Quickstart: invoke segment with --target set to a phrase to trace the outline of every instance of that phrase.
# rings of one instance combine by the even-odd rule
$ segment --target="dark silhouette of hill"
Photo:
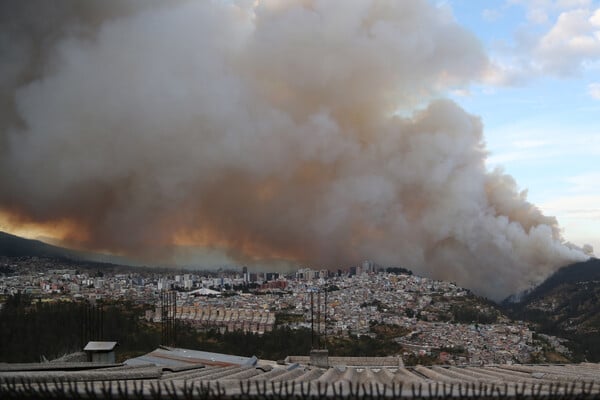
[[[519,303],[526,304],[536,300],[542,298],[559,286],[569,284],[574,284],[580,282],[600,281],[600,259],[594,258],[590,258],[589,260],[572,264],[561,268],[539,285],[523,297]]]
[[[122,257],[104,254],[80,251],[52,245],[43,242],[38,240],[28,239],[0,231],[0,257],[37,257],[55,259],[66,261],[73,261],[100,264],[109,264],[125,266],[137,265]]]
[[[570,340],[570,348],[579,360],[600,361],[600,259],[592,258],[586,261],[568,265],[558,270],[544,282],[522,297],[521,301],[512,303],[505,301],[503,305],[511,317],[535,323],[541,332],[566,338]]]
[[[53,258],[76,259],[80,259],[84,258],[83,253],[60,247],[47,244],[38,240],[27,239],[17,236],[9,234],[4,232],[0,232],[0,256],[13,257],[44,257]]]

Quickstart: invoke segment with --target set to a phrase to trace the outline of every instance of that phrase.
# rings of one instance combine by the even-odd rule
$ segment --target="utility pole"
[[[312,289],[311,289],[310,293],[311,311],[311,348],[314,348],[314,293]]]
[[[321,294],[320,287],[317,293],[317,317],[318,321],[317,326],[317,348],[321,349],[321,342],[320,338],[321,334]]]
[[[325,331],[324,340],[324,346],[326,349],[327,345],[327,333],[328,335],[327,329],[328,303],[328,292],[329,287],[327,286],[325,289],[325,297],[324,312],[325,316],[324,325],[324,333]]]

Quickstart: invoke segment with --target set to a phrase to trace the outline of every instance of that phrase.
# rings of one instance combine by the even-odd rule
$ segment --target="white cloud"
[[[544,24],[550,21],[554,13],[562,11],[583,8],[591,8],[592,0],[508,0],[507,5],[521,5],[527,10],[527,18],[530,23],[539,24]]]
[[[600,32],[595,24],[598,17],[598,10],[582,9],[561,12],[555,24],[540,40],[534,52],[535,57],[544,71],[551,74],[562,75],[569,75],[581,69],[584,62],[593,61],[600,57]]]
[[[514,32],[512,45],[501,41],[501,46],[491,50],[491,64],[484,78],[486,83],[499,86],[515,86],[544,75],[567,77],[596,67],[600,62],[600,7],[588,0],[508,0],[507,6],[519,6],[526,9],[528,23]]]
[[[597,100],[600,100],[600,83],[591,83],[588,87],[588,92],[591,97]]]
[[[597,9],[594,13],[590,19],[591,24],[596,27],[600,27],[600,9]]]
[[[507,4],[514,4],[521,5],[526,8],[527,12],[527,20],[531,23],[538,24],[542,24],[547,22],[549,18],[549,12],[553,7],[552,1],[548,0],[509,0]]]
[[[578,8],[587,7],[591,6],[591,0],[557,0],[556,3],[557,7],[563,9],[567,9]]]

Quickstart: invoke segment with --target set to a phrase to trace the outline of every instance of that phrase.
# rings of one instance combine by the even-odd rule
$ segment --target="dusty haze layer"
[[[497,299],[528,286],[567,262],[587,258],[583,252],[564,245],[555,218],[545,216],[520,193],[513,179],[499,171],[486,172],[482,122],[442,96],[445,91],[479,79],[488,67],[488,60],[476,38],[456,24],[448,12],[421,1],[220,1],[172,2],[168,4],[135,1],[127,4],[64,1],[63,8],[42,8],[41,17],[23,5],[5,6],[0,42],[7,56],[0,70],[3,110],[0,143],[0,211],[12,226],[30,223],[54,226],[68,242],[89,248],[154,258],[176,243],[225,250],[235,261],[251,264],[278,262],[336,268],[369,259],[388,265],[403,265],[435,278],[450,280]]]

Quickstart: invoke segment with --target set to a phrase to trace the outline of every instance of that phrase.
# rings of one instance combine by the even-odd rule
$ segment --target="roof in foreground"
[[[328,356],[328,362],[330,366],[349,367],[368,367],[372,368],[383,367],[400,367],[404,366],[402,358],[398,356],[376,357],[348,357]],[[310,364],[311,360],[310,356],[288,356],[285,360],[286,363],[296,363],[306,365]]]
[[[128,365],[137,365],[152,364],[163,367],[181,367],[194,365],[217,366],[254,366],[258,361],[256,357],[246,357],[209,352],[186,349],[170,347],[160,347],[150,353],[131,359],[124,361]]]
[[[199,364],[184,366],[158,366],[154,364],[124,365],[105,365],[94,369],[90,363],[84,369],[79,362],[77,367],[65,365],[60,369],[53,367],[46,370],[24,366],[7,368],[7,364],[0,364],[0,397],[14,397],[20,393],[37,393],[39,397],[45,397],[44,392],[55,397],[54,389],[104,397],[122,397],[122,393],[128,393],[133,397],[143,394],[150,398],[174,398],[173,393],[185,398],[194,395],[206,398],[207,394],[225,398],[259,398],[270,396],[291,398],[300,396],[321,398],[334,397],[443,397],[477,397],[482,398],[500,397],[547,398],[558,397],[600,398],[600,364],[531,365],[445,366],[388,367],[376,368],[336,367],[327,369],[306,367],[296,364],[287,365],[259,362],[255,365],[210,366]]]

